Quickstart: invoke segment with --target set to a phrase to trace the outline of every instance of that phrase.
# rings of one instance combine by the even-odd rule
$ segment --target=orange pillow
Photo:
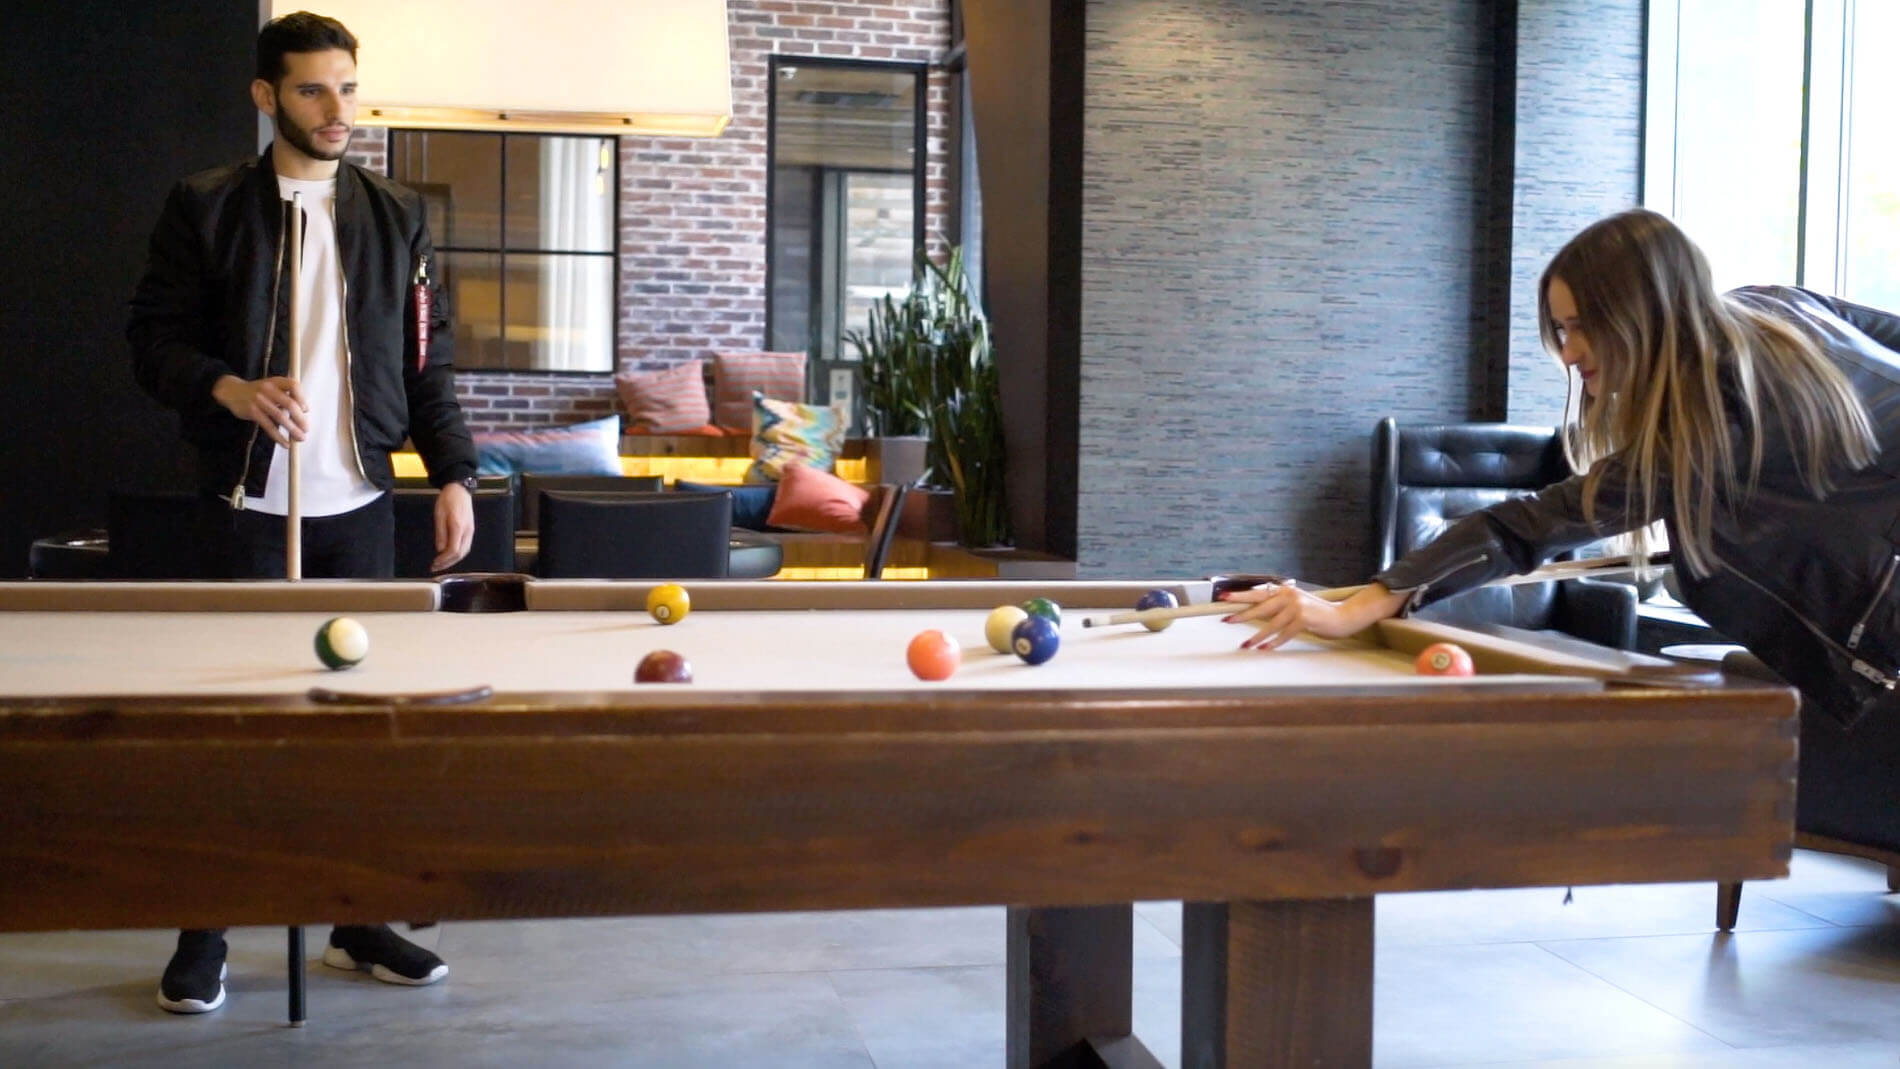
[[[626,371],[615,375],[616,388],[628,414],[628,433],[667,434],[696,433],[712,422],[703,377],[703,361],[693,359],[658,371]]]
[[[806,353],[801,352],[716,352],[714,359],[714,398],[712,423],[749,435],[753,425],[753,392],[757,391],[768,399],[803,402],[805,394]]]
[[[784,467],[767,523],[772,526],[841,534],[868,534],[868,528],[861,516],[869,497],[868,491],[835,476],[802,463],[790,463]]]

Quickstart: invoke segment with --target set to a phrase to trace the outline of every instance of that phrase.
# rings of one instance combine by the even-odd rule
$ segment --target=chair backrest
[[[1373,496],[1372,571],[1382,570],[1404,554],[1433,540],[1456,520],[1498,502],[1532,493],[1570,474],[1561,445],[1552,428],[1495,424],[1402,425],[1387,417],[1376,428],[1372,464]],[[1421,615],[1460,623],[1501,623],[1536,629],[1549,627],[1558,594],[1554,582],[1470,591],[1429,606]]]
[[[865,516],[868,531],[864,564],[864,579],[877,580],[888,560],[901,515],[903,503],[909,488],[902,484],[878,484],[871,489],[871,496],[866,505]]]
[[[521,513],[523,506],[520,485],[520,476],[515,474],[477,476],[477,490],[506,490],[511,496],[513,514],[508,518],[508,525],[511,531],[521,529]],[[407,489],[434,490],[433,485],[427,476],[396,476],[393,480],[393,487],[398,490]]]
[[[499,485],[479,485],[472,496],[475,524],[474,538],[469,553],[450,568],[456,572],[511,572],[515,570],[515,497],[505,481]],[[395,578],[426,578],[431,575],[430,566],[436,554],[434,536],[434,511],[439,491],[426,486],[397,486],[393,492],[395,543]]]
[[[685,579],[726,577],[730,571],[731,497],[726,493],[685,493],[679,492],[609,493],[545,490],[541,491],[538,572],[547,578]]]
[[[200,498],[189,491],[116,491],[111,492],[108,501],[108,572],[113,578],[151,580],[205,579],[206,566],[199,522]]]
[[[520,477],[521,511],[518,526],[522,531],[539,531],[540,495],[543,491],[632,493],[637,492],[657,492],[665,489],[663,476],[564,475],[524,473]]]

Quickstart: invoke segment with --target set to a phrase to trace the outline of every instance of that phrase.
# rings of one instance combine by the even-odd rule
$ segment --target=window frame
[[[1801,120],[1794,284],[1830,293],[1841,293],[1846,285],[1848,230],[1847,161],[1854,107],[1852,92],[1855,12],[1857,0],[1805,0],[1802,94],[1805,103]],[[1675,218],[1680,212],[1676,162],[1681,0],[1653,0],[1647,6],[1640,203]]]
[[[499,173],[497,210],[499,247],[444,244],[431,232],[436,253],[464,253],[497,256],[499,316],[504,342],[508,331],[507,262],[508,256],[555,256],[610,259],[611,269],[608,293],[611,327],[606,368],[595,370],[550,369],[531,367],[501,367],[469,363],[460,353],[456,360],[457,372],[581,378],[611,376],[618,372],[623,260],[621,247],[622,209],[621,183],[622,146],[620,137],[601,134],[572,134],[519,131],[486,131],[391,128],[384,153],[384,175],[392,181],[404,184],[394,173],[397,155],[397,137],[414,134],[443,134],[498,138]],[[552,138],[608,142],[613,162],[607,188],[612,210],[610,247],[604,251],[508,247],[508,140],[542,140]],[[451,304],[452,319],[456,308]]]
[[[926,218],[928,169],[929,64],[925,62],[776,54],[768,55],[765,214],[764,326],[762,344],[770,349],[774,335],[774,292],[777,245],[774,213],[777,194],[776,161],[777,139],[777,88],[781,66],[871,70],[892,73],[911,72],[915,83],[912,141],[912,275],[916,278],[916,256],[927,248]],[[828,397],[830,387],[817,378],[819,364],[856,363],[847,353],[840,331],[839,351],[829,356],[807,351],[808,390],[823,386]],[[812,283],[816,287],[822,264],[814,263]],[[857,173],[851,170],[826,168],[823,173]],[[823,183],[814,183],[815,196]],[[896,170],[876,173],[902,173]]]

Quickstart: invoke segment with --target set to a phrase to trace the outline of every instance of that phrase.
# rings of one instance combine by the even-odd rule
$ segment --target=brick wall
[[[768,58],[772,54],[936,63],[948,48],[948,0],[898,0],[874,4],[839,3],[828,0],[728,0],[734,116],[726,131],[716,139],[620,138],[620,267],[616,354],[621,368],[660,368],[726,348],[756,349],[764,346]],[[471,425],[475,428],[563,423],[607,415],[617,408],[611,377],[463,372],[458,390]],[[931,255],[942,255],[950,206],[944,154],[948,127],[948,74],[933,69],[927,84],[926,234]],[[383,130],[364,128],[354,146],[351,159],[380,170],[385,160]]]

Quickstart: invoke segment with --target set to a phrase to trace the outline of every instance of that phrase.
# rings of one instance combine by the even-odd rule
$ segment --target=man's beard
[[[272,118],[276,133],[294,148],[311,159],[326,161],[341,160],[346,153],[355,128],[350,129],[351,138],[346,140],[343,145],[334,150],[319,147],[310,133],[296,126],[294,121],[288,119],[280,96],[276,115]]]

